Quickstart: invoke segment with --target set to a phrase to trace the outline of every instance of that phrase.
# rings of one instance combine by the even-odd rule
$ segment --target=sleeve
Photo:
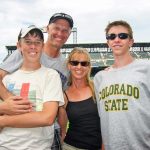
[[[7,71],[9,73],[11,73],[17,70],[18,70],[18,69],[22,64],[23,61],[21,52],[19,50],[15,50],[1,65],[0,63],[0,69]]]
[[[147,80],[146,81],[148,85],[147,87],[150,92],[150,62],[148,62],[147,73]],[[149,61],[149,60],[148,59],[148,61]]]
[[[65,83],[61,86],[63,87],[63,91],[65,91],[68,87],[69,83],[69,79],[70,73],[71,72],[67,71],[66,79]]]
[[[98,84],[99,81],[97,79],[97,75],[96,75],[93,80],[94,84],[94,89],[97,102],[99,98],[98,95],[98,86],[97,88]]]
[[[43,98],[44,102],[49,101],[55,101],[59,102],[59,106],[65,105],[64,104],[64,100],[61,81],[59,74],[55,71],[53,69],[54,73],[52,74],[49,72],[46,79],[44,91],[44,95]]]
[[[97,74],[96,74],[93,80],[94,84],[94,89],[96,98],[97,106],[99,114],[100,114],[100,105],[99,94],[99,90],[98,89],[100,85],[100,80],[99,82],[100,76]]]

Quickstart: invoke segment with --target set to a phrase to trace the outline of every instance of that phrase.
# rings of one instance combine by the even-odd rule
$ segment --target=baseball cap
[[[63,13],[56,13],[50,18],[49,23],[49,24],[54,22],[58,19],[64,19],[68,21],[71,28],[73,27],[73,20],[71,16],[67,14]]]
[[[39,28],[34,25],[31,25],[25,28],[22,28],[20,31],[19,35],[18,36],[18,41],[22,38],[24,38],[31,30],[35,29],[40,31],[41,35],[43,35],[43,33],[40,28]]]

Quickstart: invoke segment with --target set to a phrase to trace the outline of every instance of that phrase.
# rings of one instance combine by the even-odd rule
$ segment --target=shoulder
[[[6,81],[8,81],[12,79],[17,79],[21,77],[22,75],[22,73],[19,69],[15,71],[16,72],[6,74],[3,78],[4,83]]]
[[[22,55],[20,51],[19,50],[15,50],[11,55],[6,58],[4,62],[0,64],[0,68],[10,73],[14,72],[15,70],[19,68],[19,67],[22,63],[22,59],[23,61],[22,56]]]
[[[14,59],[12,58],[17,59],[22,59],[22,55],[20,51],[20,49],[19,51],[18,49],[14,51],[6,60],[6,61],[10,59]]]
[[[110,68],[106,68],[106,69],[100,71],[95,74],[94,78],[98,78],[104,74],[110,71]]]
[[[65,90],[63,94],[64,96],[65,105],[62,107],[66,108],[67,105],[69,100],[68,97],[67,92]]]
[[[41,71],[42,70],[47,73],[53,75],[59,75],[58,72],[54,69],[46,67],[42,65],[41,67]]]
[[[135,60],[135,63],[133,64],[140,66],[146,67],[150,67],[150,60],[146,59],[138,59],[140,60]]]
[[[107,75],[108,74],[110,73],[111,69],[109,70],[102,70],[97,73],[96,74],[93,79],[94,83],[94,86],[99,85]]]

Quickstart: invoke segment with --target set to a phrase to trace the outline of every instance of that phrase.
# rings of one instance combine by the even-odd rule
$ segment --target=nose
[[[30,48],[34,49],[36,46],[34,42],[32,42],[30,46]]]
[[[58,35],[61,35],[62,34],[62,30],[59,26],[59,28],[56,29],[58,30],[56,30]]]
[[[114,40],[115,41],[117,42],[121,40],[120,39],[117,35]]]
[[[77,68],[81,68],[81,64],[79,63],[77,66]]]

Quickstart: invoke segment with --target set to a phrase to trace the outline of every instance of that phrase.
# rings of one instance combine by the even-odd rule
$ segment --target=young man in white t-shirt
[[[24,150],[28,149],[33,150],[37,149],[42,150],[50,150],[53,142],[54,134],[54,126],[53,124],[57,115],[58,107],[64,104],[61,80],[59,75],[57,71],[45,67],[40,63],[40,59],[44,43],[44,39],[42,31],[38,28],[34,26],[29,27],[21,30],[19,35],[19,39],[17,45],[18,49],[21,51],[23,58],[23,62],[19,69],[13,73],[5,76],[3,82],[6,88],[16,96],[13,96],[14,99],[21,99],[25,101],[30,101],[29,104],[32,105],[28,113],[17,115],[6,115],[0,116],[0,126],[2,129],[0,135],[0,149],[5,150],[9,149],[16,150],[16,148],[20,150]]]
[[[48,36],[46,41],[44,44],[43,51],[41,57],[41,64],[45,66],[46,67],[55,69],[60,75],[63,89],[65,89],[67,84],[67,80],[69,73],[66,66],[66,62],[65,59],[61,53],[60,49],[65,43],[69,37],[71,33],[71,30],[73,26],[73,20],[71,16],[67,14],[63,13],[56,13],[51,16],[47,26],[47,34]],[[0,113],[2,112],[1,111],[6,113],[9,114],[17,114],[24,113],[28,112],[30,108],[28,103],[24,101],[13,101],[13,97],[10,98],[11,92],[10,92],[5,88],[4,87],[1,80],[6,74],[11,73],[18,69],[22,63],[22,56],[19,50],[15,50],[7,59],[7,60],[0,64],[0,97],[4,100],[5,100],[5,109],[1,108],[1,104],[0,107]],[[61,150],[60,135],[60,128],[56,119],[55,126],[55,134],[54,141],[52,146],[52,150]],[[8,101],[5,99],[9,99],[9,101]]]

